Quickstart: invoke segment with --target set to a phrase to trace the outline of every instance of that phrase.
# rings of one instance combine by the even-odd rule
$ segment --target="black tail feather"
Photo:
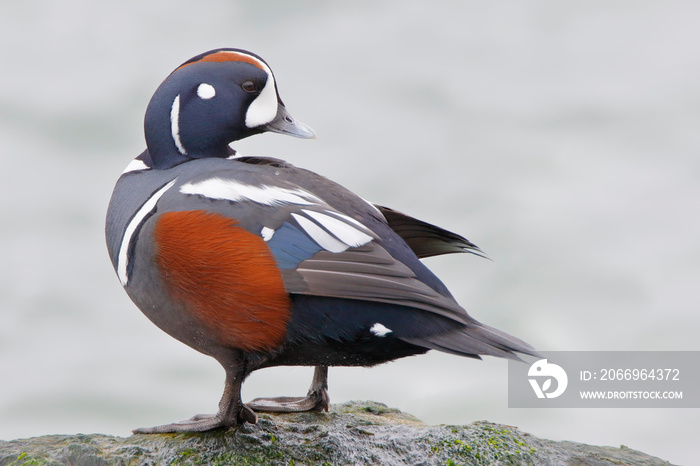
[[[444,254],[459,253],[467,252],[485,258],[489,259],[477,246],[462,236],[431,224],[414,218],[390,208],[375,204],[384,216],[390,226],[408,245],[420,259]]]
[[[480,355],[486,355],[516,360],[520,360],[516,353],[539,356],[536,350],[526,342],[493,328],[476,322],[474,326],[468,326],[458,330],[432,336],[419,338],[403,338],[403,340],[415,345],[452,354],[480,359]]]

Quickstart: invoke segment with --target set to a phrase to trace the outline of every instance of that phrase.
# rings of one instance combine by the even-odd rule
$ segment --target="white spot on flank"
[[[325,204],[314,195],[301,189],[290,189],[274,186],[262,185],[258,186],[241,183],[237,181],[218,178],[211,178],[202,181],[185,183],[180,189],[180,193],[192,195],[201,195],[211,199],[237,202],[244,201],[252,201],[263,205],[274,206],[287,204],[310,205],[317,203]]]
[[[158,201],[163,194],[174,185],[177,179],[173,179],[149,197],[131,219],[125,230],[119,250],[117,261],[117,273],[122,286],[126,286],[128,282],[128,263],[129,261],[128,252],[134,233],[146,217],[149,214],[154,210]]]
[[[392,333],[392,330],[386,327],[380,323],[376,323],[370,328],[370,332],[379,337],[385,337],[388,333]]]
[[[171,134],[174,142],[179,152],[184,155],[188,155],[180,139],[179,130],[180,97],[180,95],[177,95],[173,102],[171,109],[170,115],[171,125]]]
[[[145,170],[150,168],[143,161],[138,159],[135,159],[130,162],[122,173],[123,174],[129,173],[129,172]]]
[[[268,227],[263,227],[261,231],[261,235],[264,240],[266,242],[270,240],[273,236],[275,232],[276,231]]]
[[[201,83],[197,89],[197,95],[202,99],[207,100],[212,98],[216,95],[216,91],[214,87],[207,83]]]
[[[246,115],[245,125],[249,128],[257,127],[269,123],[276,117],[278,108],[278,98],[273,75],[267,66],[264,66],[268,76],[265,86],[261,92],[249,106]]]

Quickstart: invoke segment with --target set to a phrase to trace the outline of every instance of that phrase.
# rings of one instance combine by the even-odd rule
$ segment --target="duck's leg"
[[[189,432],[202,432],[217,429],[225,429],[239,425],[245,422],[254,423],[258,420],[256,414],[241,401],[241,388],[243,381],[247,375],[242,364],[237,363],[230,367],[226,367],[226,378],[224,391],[219,406],[219,412],[215,414],[202,414],[196,415],[189,419],[169,424],[152,427],[134,429],[132,433],[141,433],[145,434],[158,433]]]
[[[257,398],[246,404],[254,411],[263,412],[293,412],[316,411],[329,411],[330,403],[328,393],[328,366],[316,366],[311,386],[306,397],[287,397]]]

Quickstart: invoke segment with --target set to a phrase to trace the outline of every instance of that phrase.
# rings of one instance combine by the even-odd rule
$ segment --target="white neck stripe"
[[[158,201],[163,194],[175,184],[177,177],[152,194],[139,209],[130,221],[125,230],[119,250],[117,258],[117,273],[122,286],[126,286],[128,282],[128,265],[129,261],[128,252],[134,234],[143,221],[155,208]]]
[[[170,114],[171,128],[171,134],[174,142],[179,152],[183,155],[188,155],[180,139],[179,130],[180,97],[179,93],[175,98],[172,105]]]

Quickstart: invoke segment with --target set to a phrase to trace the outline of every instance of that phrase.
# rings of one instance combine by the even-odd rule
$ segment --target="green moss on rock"
[[[487,465],[554,464],[598,465],[617,464],[660,465],[669,463],[631,449],[591,446],[570,442],[557,442],[539,439],[512,427],[485,422],[478,422],[464,426],[428,426],[412,416],[377,402],[350,402],[332,406],[330,413],[260,414],[257,425],[245,425],[235,430],[192,434],[135,435],[125,438],[100,435],[46,436],[0,443],[0,466],[71,465],[91,466],[114,465],[283,465],[287,466],[364,464]]]

